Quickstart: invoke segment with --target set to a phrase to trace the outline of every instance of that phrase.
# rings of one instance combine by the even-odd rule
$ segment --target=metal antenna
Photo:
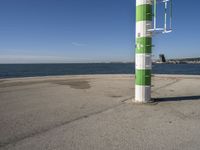
[[[154,9],[153,20],[153,25],[152,29],[148,29],[148,31],[152,32],[153,34],[164,33],[168,33],[172,32],[172,0],[153,0],[152,3],[154,6],[153,5]],[[157,3],[164,3],[164,27],[162,28],[157,27]],[[170,18],[169,29],[167,26],[168,24],[167,22],[168,18],[167,20],[168,16],[167,14],[168,10],[168,1],[170,4]]]

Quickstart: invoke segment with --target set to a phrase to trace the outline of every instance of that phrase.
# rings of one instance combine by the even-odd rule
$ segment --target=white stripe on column
[[[136,54],[135,62],[136,64],[136,69],[152,69],[152,63],[151,54]]]
[[[135,91],[135,98],[134,102],[143,103],[143,102],[147,102],[151,100],[151,86],[145,86],[135,85],[136,90]]]
[[[151,37],[152,36],[151,31],[147,31],[150,29],[152,29],[152,21],[140,21],[136,23],[136,38],[143,37]]]
[[[152,0],[136,0],[136,6],[146,4],[152,4]]]

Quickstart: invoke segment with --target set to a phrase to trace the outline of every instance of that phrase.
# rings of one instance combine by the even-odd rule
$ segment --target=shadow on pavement
[[[154,101],[157,102],[166,102],[170,101],[168,102],[173,101],[185,101],[196,100],[200,100],[200,95],[196,95],[198,96],[189,96],[175,97],[170,97],[158,98],[154,98]]]

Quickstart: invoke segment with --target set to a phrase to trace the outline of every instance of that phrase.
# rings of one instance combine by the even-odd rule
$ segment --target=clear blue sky
[[[45,62],[98,62],[121,61],[134,61],[135,25],[135,0],[0,0],[0,63],[32,63]],[[186,1],[174,0],[174,32],[167,35],[159,35],[154,38],[154,44],[157,46],[153,49],[153,53],[156,57],[160,53],[166,54],[167,58],[186,57],[196,57],[200,56],[200,29],[200,17],[198,12],[200,4],[200,0]]]

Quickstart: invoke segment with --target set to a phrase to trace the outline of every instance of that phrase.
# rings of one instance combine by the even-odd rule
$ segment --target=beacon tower
[[[171,29],[172,13],[172,0],[165,0],[161,1],[155,0],[136,0],[136,44],[135,51],[136,55],[135,56],[135,97],[134,102],[143,103],[145,103],[151,101],[151,82],[152,62],[152,38],[155,33],[168,33],[172,31]],[[162,28],[157,28],[156,23],[157,8],[156,8],[158,3],[164,3],[164,27]],[[170,2],[170,9],[171,16],[170,14],[170,19],[167,18],[167,11],[168,13],[167,6],[168,2]],[[170,25],[169,29],[167,29],[167,20],[170,20]]]

